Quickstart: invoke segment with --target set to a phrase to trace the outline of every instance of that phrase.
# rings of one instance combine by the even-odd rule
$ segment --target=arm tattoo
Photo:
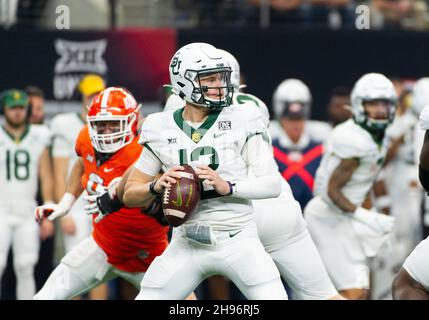
[[[342,159],[339,165],[334,170],[330,178],[328,185],[328,195],[335,205],[336,205],[342,210],[346,212],[353,212],[356,210],[356,206],[350,202],[348,198],[343,194],[341,190],[347,183],[351,178],[354,172],[357,168],[359,164],[359,161],[356,157],[351,159]]]

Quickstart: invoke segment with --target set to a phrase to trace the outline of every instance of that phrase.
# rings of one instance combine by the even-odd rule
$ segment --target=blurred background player
[[[85,124],[89,106],[93,98],[100,92],[105,89],[105,85],[104,81],[100,76],[93,74],[84,75],[78,86],[78,90],[81,95],[82,101],[81,113],[64,113],[53,117],[50,126],[53,136],[52,152],[55,184],[55,193],[56,201],[59,202],[65,193],[67,176],[71,173],[73,165],[77,159],[75,148],[77,136]],[[91,218],[86,215],[84,209],[84,201],[80,196],[71,209],[69,214],[60,220],[64,244],[65,252],[68,253],[79,243],[90,236],[92,229],[92,223]],[[90,299],[107,299],[108,295],[108,288],[106,283],[88,293]]]
[[[320,166],[316,174],[316,196],[308,204],[304,212],[310,232],[318,248],[330,276],[340,294],[349,299],[364,299],[368,298],[369,280],[369,258],[376,256],[394,227],[394,218],[364,208],[367,197],[380,170],[387,151],[387,139],[385,135],[386,128],[394,119],[397,97],[396,92],[391,81],[382,75],[373,73],[364,75],[356,83],[352,92],[352,102],[353,118],[335,127],[329,140]]]
[[[396,218],[395,235],[397,239],[394,249],[401,263],[416,245],[422,240],[421,227],[421,213],[422,191],[418,181],[418,164],[415,160],[415,153],[414,136],[418,120],[410,107],[412,102],[410,95],[411,86],[400,79],[393,80],[398,96],[398,104],[395,118],[392,124],[385,133],[390,141],[389,148],[386,160],[387,165],[385,169],[385,183],[391,200],[390,209],[390,214]]]
[[[386,190],[385,195],[374,198],[374,204],[378,211],[388,213],[396,219],[393,237],[392,252],[386,252],[386,255],[377,257],[374,262],[372,294],[374,299],[391,298],[391,284],[395,275],[409,254],[422,239],[421,216],[422,191],[418,181],[418,167],[415,161],[414,134],[417,123],[417,117],[412,113],[410,95],[411,85],[400,79],[392,79],[398,96],[398,103],[395,118],[393,122],[386,131],[389,147],[386,157],[384,167],[377,180],[374,191],[377,193],[381,188]]]
[[[62,259],[60,264],[53,272],[43,287],[34,298],[39,299],[68,299],[84,293],[102,283],[119,276],[132,283],[138,289],[144,273],[154,258],[163,252],[167,245],[167,227],[161,226],[157,220],[142,213],[140,209],[132,209],[123,207],[100,221],[94,216],[94,232],[76,246]],[[91,195],[105,193],[108,185],[116,178],[122,176],[138,157],[142,148],[137,142],[137,123],[139,105],[128,91],[122,88],[110,87],[98,94],[91,102],[87,118],[88,125],[82,128],[76,141],[76,152],[78,156],[67,181],[66,192],[58,204],[38,207],[35,213],[36,220],[42,220],[46,217],[51,220],[66,215],[76,200],[82,193],[84,189]]]
[[[38,262],[35,269],[36,287],[40,288],[53,270],[54,264],[55,236],[53,236],[45,239],[41,242],[39,257]],[[24,87],[29,99],[30,106],[28,107],[27,117],[29,124],[45,124],[45,95],[42,89],[37,86],[32,85]],[[40,179],[38,179],[38,187],[36,199],[37,201],[37,205],[42,205],[43,203],[42,191],[40,185]],[[52,231],[50,233],[54,235],[55,233],[55,227],[53,222],[46,220],[45,225],[50,223]],[[50,155],[51,157],[52,148],[50,148]],[[54,190],[53,196],[55,196],[55,192]]]
[[[394,299],[405,300],[429,300],[429,237],[420,242],[407,258],[404,263],[403,266],[395,278],[392,285]],[[419,119],[421,129],[425,131],[424,141],[420,152],[419,171],[419,179],[425,191],[429,194],[429,136],[428,132],[429,128],[429,106],[426,106],[422,111]]]
[[[275,131],[272,144],[276,161],[283,178],[287,180],[291,187],[294,197],[300,204],[303,210],[313,196],[314,178],[317,168],[319,167],[324,148],[321,141],[313,139],[308,129],[308,121],[310,113],[311,96],[307,86],[299,80],[295,79],[287,79],[280,83],[276,89],[273,96],[273,109],[280,128]]]
[[[45,116],[45,103],[44,92],[39,87],[35,86],[28,86],[24,89],[29,98],[30,107],[28,113],[29,123],[34,124],[44,124]]]
[[[0,105],[4,114],[5,122],[0,131],[0,193],[0,278],[3,273],[10,247],[12,247],[14,259],[13,264],[17,280],[16,299],[31,299],[35,292],[34,268],[38,259],[40,240],[40,236],[44,239],[53,234],[52,224],[44,223],[39,227],[30,214],[37,205],[36,198],[38,179],[40,177],[43,200],[48,202],[53,200],[53,190],[49,149],[51,138],[48,128],[41,125],[28,125],[27,120],[27,114],[29,106],[29,100],[27,95],[23,90],[11,89],[0,94]]]
[[[351,118],[352,114],[351,110],[350,93],[350,89],[346,87],[335,87],[331,92],[327,108],[328,120],[329,124],[333,127],[337,126],[338,124],[342,123]]]

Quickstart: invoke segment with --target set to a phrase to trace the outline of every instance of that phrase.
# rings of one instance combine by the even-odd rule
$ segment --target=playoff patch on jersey
[[[218,128],[220,131],[231,130],[231,121],[219,121],[218,124],[219,127]]]

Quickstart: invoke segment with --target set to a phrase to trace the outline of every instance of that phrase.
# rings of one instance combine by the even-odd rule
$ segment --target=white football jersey
[[[69,168],[68,172],[69,174],[75,162],[78,158],[75,151],[75,143],[79,133],[85,123],[81,118],[79,113],[64,113],[56,116],[52,119],[50,126],[53,138],[52,147],[52,156],[54,157],[69,158]]]
[[[219,113],[211,113],[202,125],[196,130],[183,120],[182,114],[183,109],[172,111],[157,113],[148,116],[143,124],[140,141],[158,157],[167,169],[177,164],[188,164],[194,167],[198,164],[208,164],[224,179],[236,182],[248,178],[248,166],[243,151],[245,145],[248,139],[254,135],[265,131],[265,122],[260,111],[253,105],[236,105],[224,109]],[[240,227],[248,223],[252,218],[252,205],[250,200],[231,197],[215,197],[199,201],[198,207],[192,216],[186,223],[204,222],[210,224],[214,230],[229,230]],[[203,197],[216,194],[211,186],[203,184]]]
[[[359,207],[362,204],[371,188],[382,166],[387,150],[387,138],[385,137],[380,145],[375,142],[369,132],[358,125],[351,119],[335,127],[330,138],[327,142],[325,152],[322,158],[321,164],[316,173],[315,184],[315,194],[321,196],[324,200],[333,205],[328,195],[328,185],[332,172],[339,164],[342,159],[346,159],[355,158],[359,159],[359,165],[348,182],[342,189],[343,194],[354,204]]]
[[[43,125],[29,125],[20,139],[16,141],[10,134],[6,132],[3,126],[0,129],[0,207],[12,203],[19,205],[31,206],[36,205],[35,199],[38,185],[39,163],[40,158],[46,147],[50,145],[51,139],[51,135],[48,128]],[[32,211],[27,213],[31,215]]]

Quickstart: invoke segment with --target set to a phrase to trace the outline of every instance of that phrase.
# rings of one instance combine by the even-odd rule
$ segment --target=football
[[[174,227],[177,227],[184,223],[191,216],[198,204],[200,197],[200,187],[199,178],[191,166],[187,165],[182,165],[185,169],[179,173],[181,173],[181,178],[176,181],[178,182],[165,190],[163,194],[162,205],[165,217],[170,225]]]

